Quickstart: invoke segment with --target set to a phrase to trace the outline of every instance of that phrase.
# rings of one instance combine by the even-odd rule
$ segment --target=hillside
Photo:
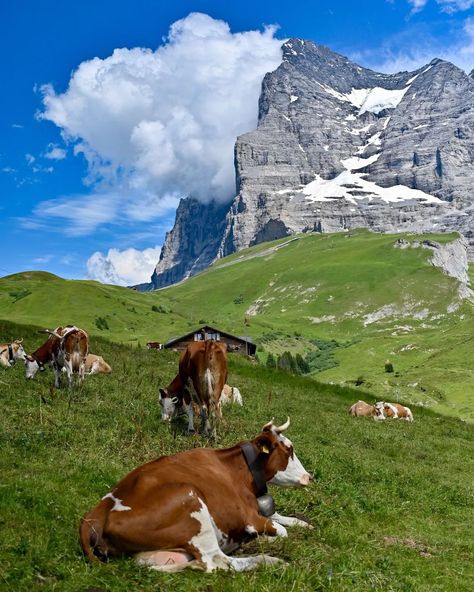
[[[357,382],[377,398],[402,398],[412,403],[432,406],[443,412],[474,420],[474,372],[472,368],[474,353],[472,301],[458,299],[459,282],[430,264],[431,250],[421,248],[396,248],[400,238],[412,243],[428,238],[446,243],[456,239],[456,235],[384,235],[359,231],[329,235],[310,234],[259,245],[219,261],[210,269],[180,284],[152,293],[142,293],[89,281],[67,281],[48,274],[24,273],[0,279],[0,316],[14,321],[48,327],[69,321],[84,327],[91,333],[120,343],[143,344],[149,340],[166,341],[206,322],[238,335],[250,335],[259,343],[259,358],[264,361],[268,352],[280,353],[288,349],[303,354],[319,350],[313,340],[336,341],[339,346],[333,351],[334,366],[316,374],[318,380],[352,385]],[[383,369],[387,358],[394,364],[395,373],[387,374]]]
[[[327,385],[255,365],[238,356],[231,357],[229,383],[240,387],[244,398],[244,408],[226,408],[219,444],[224,447],[254,435],[271,416],[283,421],[290,414],[291,425],[288,433],[302,462],[316,479],[306,490],[272,489],[280,513],[302,512],[313,522],[314,530],[291,529],[289,538],[275,543],[255,543],[245,546],[245,554],[265,552],[285,559],[287,565],[247,574],[202,574],[191,572],[174,575],[158,574],[125,559],[91,567],[83,560],[78,542],[79,518],[101,498],[120,477],[137,465],[158,456],[207,444],[198,437],[183,437],[185,422],[163,425],[158,414],[157,389],[174,375],[178,355],[118,345],[93,337],[91,350],[103,355],[113,368],[112,375],[87,377],[84,387],[70,396],[67,391],[51,391],[52,372],[48,371],[26,382],[21,364],[0,372],[2,395],[0,402],[0,441],[2,449],[2,494],[0,498],[2,553],[1,589],[19,592],[34,590],[63,591],[95,589],[125,592],[154,589],[183,591],[288,590],[314,591],[330,588],[341,591],[471,591],[474,580],[471,523],[473,504],[471,485],[474,479],[474,432],[471,425],[416,408],[414,423],[373,421],[349,416],[346,409],[361,394],[353,389]],[[25,334],[29,350],[42,340],[35,327],[18,326],[0,321],[0,334]]]

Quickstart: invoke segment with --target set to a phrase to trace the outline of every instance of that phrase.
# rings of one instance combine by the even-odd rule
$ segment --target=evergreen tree
[[[274,355],[270,352],[268,355],[266,362],[266,366],[270,368],[276,368],[277,365],[276,362]]]

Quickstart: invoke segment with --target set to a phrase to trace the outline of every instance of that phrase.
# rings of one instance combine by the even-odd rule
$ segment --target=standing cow
[[[286,526],[299,525],[309,527],[308,523],[296,518],[281,516],[272,507],[262,513],[258,500],[268,483],[290,487],[307,486],[312,478],[302,465],[294,451],[291,441],[281,433],[289,427],[289,420],[279,428],[270,421],[255,438],[226,449],[197,448],[155,460],[137,468],[126,476],[83,518],[80,528],[80,538],[83,551],[90,560],[106,560],[123,554],[133,555],[138,562],[158,571],[173,572],[189,567],[210,572],[218,569],[240,571],[253,570],[261,564],[273,564],[280,560],[263,554],[253,557],[233,557],[228,555],[243,543],[262,534],[272,539],[287,536]]]
[[[186,402],[186,409],[188,416],[188,432],[194,432],[193,417],[193,411],[190,391],[185,387],[190,379],[196,392],[193,394],[200,409],[204,435],[216,436],[216,424],[222,417],[219,401],[227,376],[227,349],[225,344],[210,340],[190,343],[180,357],[179,364],[179,373],[171,383],[165,388],[160,390],[160,404],[162,408],[162,419],[167,420],[171,419],[178,406]]]
[[[61,368],[65,368],[70,388],[76,376],[80,384],[84,381],[85,363],[88,352],[88,336],[85,331],[74,326],[70,325],[64,327],[60,326],[52,331],[46,329],[45,332],[50,334],[49,338],[33,353],[25,358],[26,378],[31,379],[35,376],[38,370],[44,370],[46,364],[50,363],[53,368],[55,376],[54,384],[56,388],[60,387]]]
[[[26,354],[23,348],[22,343],[23,339],[20,340],[15,340],[10,343],[4,344],[0,344],[0,365],[8,368],[14,365],[17,360],[25,360]]]

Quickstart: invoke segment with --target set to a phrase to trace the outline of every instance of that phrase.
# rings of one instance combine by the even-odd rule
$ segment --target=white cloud
[[[35,162],[36,158],[32,155],[30,153],[26,153],[28,154],[25,154],[25,158],[28,164],[28,165],[32,165]]]
[[[57,146],[56,144],[50,143],[47,148],[46,152],[42,155],[46,158],[52,160],[61,160],[66,158],[67,154],[66,150]]]
[[[386,40],[384,47],[352,55],[353,59],[377,71],[388,72],[413,71],[427,64],[434,58],[438,58],[448,61],[469,72],[474,68],[474,18],[468,17],[462,23],[456,34],[456,40],[450,44],[440,44],[440,40],[428,36],[424,37],[421,31],[417,36],[415,45],[407,46],[395,38],[394,42],[390,40]],[[402,50],[393,50],[393,46],[398,47],[403,46]]]
[[[470,8],[474,5],[474,0],[436,0],[437,4],[440,5],[442,11],[451,14],[460,11],[468,10]]]
[[[418,12],[424,8],[428,1],[429,0],[409,0],[409,2],[412,7],[412,13]]]
[[[474,6],[474,0],[436,0],[436,3],[440,6],[440,10],[449,14],[452,14],[461,11],[465,11]],[[407,0],[412,7],[412,13],[420,12],[427,4],[429,0]]]
[[[44,110],[40,117],[51,121],[61,128],[63,137],[76,145],[75,152],[82,152],[89,164],[89,180],[96,183],[104,179],[114,187],[119,184],[135,195],[134,205],[127,206],[136,212],[140,194],[148,204],[154,195],[154,208],[160,199],[170,200],[169,196],[192,195],[204,201],[212,199],[229,200],[235,191],[233,152],[236,136],[256,127],[259,95],[264,74],[275,69],[281,62],[281,40],[274,38],[275,28],[270,26],[263,31],[231,32],[227,23],[199,13],[193,13],[172,25],[165,43],[155,51],[143,48],[117,49],[106,59],[97,58],[81,63],[71,77],[67,91],[58,95],[50,84],[42,87]]]
[[[149,282],[155,266],[160,256],[161,247],[157,246],[140,251],[132,248],[121,251],[117,249],[109,249],[106,255],[98,251],[93,254],[87,261],[87,272],[89,278],[103,283],[120,285],[124,286],[147,282]]]

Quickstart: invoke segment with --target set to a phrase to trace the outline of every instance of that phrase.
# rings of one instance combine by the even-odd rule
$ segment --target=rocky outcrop
[[[445,274],[458,280],[459,284],[458,294],[461,299],[467,298],[474,299],[474,293],[470,286],[468,252],[468,241],[463,237],[444,243],[431,240],[425,240],[421,242],[415,240],[409,241],[405,239],[400,239],[395,243],[395,247],[402,248],[424,248],[433,251],[429,262],[434,266],[440,268]]]
[[[257,129],[236,139],[235,156],[237,195],[229,206],[203,205],[188,199],[179,204],[174,230],[168,234],[152,283],[154,287],[177,281],[204,268],[213,259],[257,243],[307,231],[332,232],[361,227],[388,232],[407,230],[417,232],[458,230],[469,240],[470,255],[474,258],[474,199],[471,188],[474,184],[474,79],[449,63],[437,59],[417,71],[386,75],[363,68],[326,48],[307,41],[292,38],[283,45],[282,65],[263,79]]]
[[[187,198],[180,201],[176,214],[175,224],[172,231],[166,234],[165,241],[160,255],[160,259],[151,278],[151,283],[137,286],[139,290],[151,290],[175,283],[199,272],[208,267],[212,262],[216,258],[225,226],[225,216],[228,209],[228,205],[219,204],[214,201],[208,204],[204,204],[193,198]]]

